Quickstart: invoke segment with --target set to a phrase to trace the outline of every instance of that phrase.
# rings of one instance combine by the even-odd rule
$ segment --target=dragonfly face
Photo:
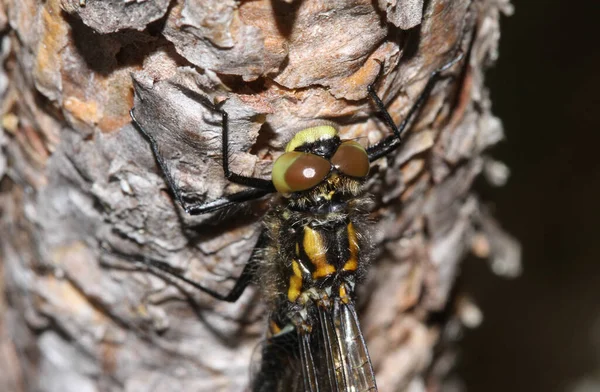
[[[177,278],[218,299],[232,302],[238,299],[248,284],[253,283],[260,287],[269,309],[269,330],[258,373],[251,384],[254,391],[377,391],[374,374],[354,306],[355,288],[364,276],[370,260],[369,223],[367,218],[370,200],[361,188],[372,162],[391,153],[401,145],[401,135],[416,114],[442,73],[463,58],[461,54],[432,74],[425,88],[400,125],[396,126],[371,84],[367,90],[393,134],[366,149],[354,141],[340,139],[334,126],[326,124],[299,131],[288,144],[285,151],[274,164],[271,179],[248,177],[234,173],[229,169],[228,114],[197,93],[188,91],[192,95],[197,95],[199,101],[221,114],[223,170],[227,180],[246,186],[246,190],[211,201],[190,204],[184,199],[163,158],[155,139],[138,122],[132,109],[131,117],[138,130],[147,138],[170,191],[186,212],[192,215],[205,214],[276,192],[282,195],[280,204],[264,217],[264,229],[242,273],[229,294],[221,294],[187,278],[164,261],[112,252],[124,258],[143,263],[152,268]]]

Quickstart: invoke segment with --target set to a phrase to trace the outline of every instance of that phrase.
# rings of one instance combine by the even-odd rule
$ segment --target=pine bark
[[[269,178],[271,165],[295,131],[322,119],[338,124],[343,138],[359,138],[371,145],[390,133],[367,95],[367,86],[379,76],[376,87],[397,124],[401,121],[433,72],[462,52],[465,58],[445,73],[409,130],[403,146],[390,157],[376,162],[366,187],[375,199],[373,238],[379,251],[366,281],[359,290],[359,313],[381,391],[439,391],[455,359],[449,346],[463,325],[476,325],[479,312],[455,284],[461,261],[469,251],[489,260],[494,272],[511,276],[519,271],[519,245],[501,230],[472,190],[473,181],[481,172],[496,186],[506,179],[506,168],[485,154],[487,149],[503,138],[501,122],[491,112],[491,102],[484,84],[484,71],[496,58],[500,14],[512,11],[508,0],[272,0],[240,1],[4,0],[0,11],[2,123],[0,134],[0,230],[2,282],[0,337],[0,389],[6,391],[240,391],[247,387],[253,352],[265,332],[264,310],[256,290],[249,290],[236,304],[221,303],[192,288],[100,251],[106,245],[130,254],[142,254],[164,260],[206,285],[225,293],[244,265],[260,231],[260,218],[276,199],[267,198],[221,213],[188,217],[172,199],[145,140],[130,123],[129,110],[134,106],[140,120],[155,137],[184,193],[206,201],[242,189],[222,177],[220,117],[179,85],[221,105],[230,114],[231,167],[238,173]]]

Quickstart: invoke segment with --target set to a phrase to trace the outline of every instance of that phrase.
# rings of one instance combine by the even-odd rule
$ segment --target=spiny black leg
[[[212,212],[244,202],[258,199],[273,192],[259,189],[249,189],[238,192],[204,203],[198,203],[190,205],[184,208],[187,213],[191,215],[198,215]]]
[[[460,53],[457,57],[432,73],[425,87],[398,127],[394,122],[381,99],[377,95],[374,88],[374,83],[368,86],[368,93],[373,100],[378,110],[382,115],[385,122],[394,133],[381,141],[367,149],[370,163],[388,154],[399,146],[402,141],[402,133],[418,111],[424,102],[428,98],[431,91],[440,77],[442,72],[448,69],[462,59],[464,53]]]
[[[215,105],[202,95],[182,85],[176,84],[172,85],[176,87],[184,94],[193,99],[200,102],[221,115],[222,123],[222,165],[225,177],[229,180],[235,183],[262,190],[268,193],[272,193],[276,191],[272,181],[254,177],[243,176],[231,171],[229,167],[229,132],[228,113],[217,105]]]
[[[248,263],[232,289],[226,296],[202,285],[182,275],[180,269],[171,266],[165,262],[140,255],[130,255],[114,250],[104,249],[106,252],[132,262],[141,263],[150,268],[158,270],[168,275],[186,283],[203,292],[219,300],[230,302],[234,302],[238,299],[245,288],[250,283],[251,278],[246,271],[248,267]]]
[[[198,215],[215,211],[240,202],[254,200],[266,195],[275,191],[274,188],[266,190],[260,187],[253,189],[249,189],[208,202],[203,202],[188,204],[184,199],[172,176],[166,163],[161,155],[156,141],[153,136],[146,131],[137,120],[133,109],[129,112],[133,122],[136,127],[148,141],[151,147],[154,157],[162,172],[166,182],[172,194],[186,212],[191,215]],[[266,181],[272,185],[271,181],[258,179],[256,180]],[[252,186],[248,182],[246,185]]]
[[[247,286],[254,281],[257,266],[260,259],[258,252],[263,249],[267,240],[267,236],[264,231],[260,236],[241,274],[237,279],[235,284],[228,294],[224,295],[202,285],[182,275],[180,270],[163,261],[158,260],[140,255],[138,256],[126,254],[113,249],[109,249],[103,246],[102,249],[107,253],[129,261],[141,263],[153,269],[159,270],[172,277],[184,282],[216,299],[228,302],[235,302],[242,294]]]
[[[223,110],[219,110],[222,116],[223,125],[222,126],[222,163],[225,176],[229,181],[265,191],[268,193],[272,193],[276,191],[272,181],[254,177],[243,176],[232,172],[229,168],[229,153],[228,138],[229,134],[228,119],[228,114]]]

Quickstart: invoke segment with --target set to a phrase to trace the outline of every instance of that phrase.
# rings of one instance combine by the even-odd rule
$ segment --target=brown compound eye
[[[283,154],[277,159],[273,166],[272,175],[272,182],[279,193],[288,193],[297,192],[309,189],[317,185],[325,179],[331,170],[331,163],[325,159],[315,155],[303,152],[291,151]]]
[[[370,164],[367,152],[360,144],[354,141],[344,141],[338,148],[331,159],[331,162],[336,169],[347,176],[361,178],[368,175],[370,168]]]

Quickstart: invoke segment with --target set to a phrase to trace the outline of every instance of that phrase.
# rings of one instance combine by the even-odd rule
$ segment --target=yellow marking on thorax
[[[288,301],[295,302],[298,298],[300,296],[303,282],[301,269],[297,261],[293,259],[292,264],[293,275],[290,276],[289,286],[288,291]]]
[[[347,226],[347,230],[349,246],[350,256],[344,265],[342,269],[345,271],[355,271],[358,267],[358,242],[355,230],[353,224],[350,222]]]
[[[342,284],[339,288],[339,296],[343,303],[349,303],[350,299],[347,292],[346,288],[344,284]]]
[[[280,327],[275,321],[271,320],[270,321],[270,326],[269,331],[271,334],[272,335],[276,335],[280,333],[281,329]]]
[[[316,279],[328,276],[336,272],[335,267],[327,262],[326,257],[326,248],[321,235],[316,231],[305,225],[304,230],[303,246],[306,254],[315,267],[315,271],[312,274],[313,279]]]
[[[334,192],[333,190],[328,193],[324,195],[323,195],[326,200],[331,200],[335,194],[335,190]]]

